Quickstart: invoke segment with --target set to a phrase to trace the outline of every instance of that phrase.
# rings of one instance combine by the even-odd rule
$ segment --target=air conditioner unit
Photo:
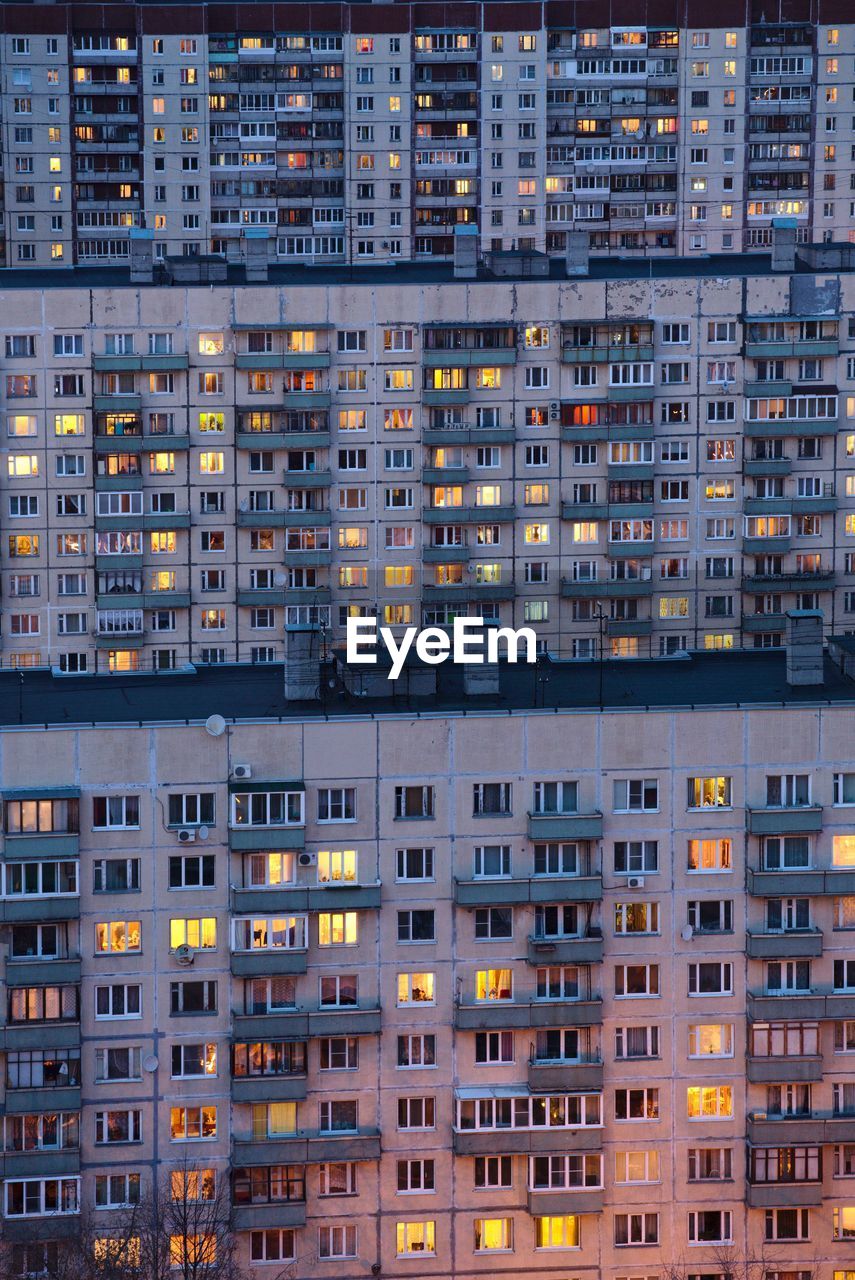
[[[175,948],[174,954],[177,963],[183,966],[189,966],[193,964],[194,960],[194,950],[187,944],[182,944]]]
[[[560,415],[560,402],[554,401],[549,403],[549,416],[551,420],[557,420]]]
[[[197,832],[193,829],[181,829],[178,833],[179,842],[183,844],[194,842],[197,837]]]
[[[305,851],[298,854],[298,865],[301,867],[311,867],[317,865],[317,853],[305,852]]]
[[[231,775],[234,780],[249,780],[252,776],[251,766],[247,765],[235,765],[232,770],[232,774]]]
[[[629,876],[627,883],[628,888],[633,889],[643,889],[645,885],[645,880],[643,876]]]

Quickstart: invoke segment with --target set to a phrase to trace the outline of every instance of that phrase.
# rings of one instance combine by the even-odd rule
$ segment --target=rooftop
[[[793,271],[773,270],[771,255],[759,253],[713,255],[693,257],[591,257],[587,273],[572,280],[659,279],[701,277],[741,278],[778,274],[788,276]],[[456,282],[464,285],[473,282],[463,279],[456,280],[452,262],[434,263],[401,262],[394,264],[307,266],[298,264],[269,266],[267,286],[302,288],[353,285],[368,287],[405,284],[426,285]],[[158,285],[131,283],[129,266],[78,266],[58,269],[0,269],[0,290],[62,288],[150,288]],[[568,279],[563,259],[551,259],[548,277],[531,277],[522,266],[519,271],[497,276],[485,268],[479,267],[476,282],[506,283],[511,280],[564,282]],[[244,265],[229,265],[220,287],[247,285]],[[818,269],[797,256],[796,273],[813,274]],[[186,282],[188,287],[211,288],[209,281],[204,278],[196,282]],[[849,272],[855,268],[845,265],[825,270]]]
[[[46,670],[0,672],[0,727],[175,723],[200,722],[217,713],[230,721],[291,720],[401,715],[512,713],[534,708],[539,711],[592,711],[602,706],[612,711],[661,708],[749,707],[763,705],[855,705],[855,683],[827,656],[823,684],[796,688],[787,685],[785,651],[695,652],[666,659],[593,662],[545,662],[501,668],[499,694],[474,698],[463,691],[463,669],[448,662],[437,668],[437,696],[418,699],[407,695],[407,671],[386,698],[364,697],[338,690],[312,702],[285,702],[282,665],[203,667],[186,671],[104,676],[57,676]],[[839,647],[855,652],[855,640],[844,638]]]

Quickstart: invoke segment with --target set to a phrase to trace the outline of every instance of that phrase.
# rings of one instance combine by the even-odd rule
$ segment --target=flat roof
[[[727,254],[690,257],[591,257],[586,275],[568,277],[563,259],[550,259],[548,276],[533,276],[522,270],[498,276],[479,266],[474,283],[504,283],[523,280],[534,283],[594,280],[653,279],[701,277],[745,278],[750,276],[793,275],[792,271],[773,269],[770,254]],[[453,263],[402,262],[386,264],[283,265],[270,263],[267,286],[316,287],[355,285],[366,287],[403,284],[426,285],[454,282],[471,285],[472,279],[455,280]],[[211,289],[212,283],[206,280],[156,284],[131,282],[129,266],[76,266],[70,268],[0,269],[0,290],[7,289],[192,287]],[[213,282],[213,287],[245,286],[262,288],[266,285],[247,280],[243,264],[226,266],[224,281]],[[855,268],[815,268],[797,256],[795,270],[796,274],[847,274]]]
[[[694,708],[834,704],[855,706],[855,684],[826,656],[822,685],[793,688],[786,683],[786,653],[780,649],[763,651],[697,652],[661,659],[554,662],[501,667],[499,694],[476,697],[463,692],[463,669],[448,662],[437,668],[437,695],[430,697],[409,697],[405,689],[406,673],[387,697],[366,697],[353,693],[330,693],[324,701],[285,702],[282,664],[203,667],[176,672],[93,676],[60,676],[45,669],[0,672],[0,727],[180,723],[203,721],[215,713],[235,722],[331,719],[372,716],[460,715],[538,710],[595,711],[602,706],[611,711],[651,708]]]

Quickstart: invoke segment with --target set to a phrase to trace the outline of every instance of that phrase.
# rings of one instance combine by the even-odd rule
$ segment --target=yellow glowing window
[[[687,1090],[687,1114],[690,1119],[729,1118],[733,1113],[733,1107],[732,1090],[730,1086],[689,1086]]]
[[[407,565],[401,566],[386,566],[384,570],[384,582],[387,587],[408,587],[413,585],[414,579],[414,570],[413,566]]]
[[[550,527],[546,524],[528,524],[525,526],[524,541],[528,544],[545,544],[549,543]]]
[[[10,478],[23,477],[35,477],[39,475],[38,455],[9,454],[7,458],[7,473]]]
[[[220,452],[209,451],[200,453],[200,472],[203,474],[222,474],[224,471],[224,454]]]
[[[224,337],[222,333],[206,332],[200,334],[198,340],[198,348],[199,354],[206,355],[218,355],[223,353],[224,349]]]
[[[216,918],[212,917],[204,918],[174,918],[170,920],[170,946],[172,950],[183,945],[187,945],[194,949],[212,949],[216,947]]]
[[[215,1264],[217,1255],[216,1238],[212,1233],[202,1235],[173,1235],[169,1236],[170,1265],[175,1268],[183,1268],[183,1274],[196,1274],[200,1271],[205,1272]]]
[[[200,411],[198,420],[199,426],[199,430],[203,432],[215,432],[219,433],[224,431],[224,413],[220,411]]]
[[[152,554],[171,554],[175,552],[177,548],[176,532],[172,531],[157,531],[150,534],[150,549]]]
[[[338,546],[345,549],[359,549],[367,547],[368,541],[368,531],[366,527],[351,527],[345,526],[338,529]]]
[[[152,100],[152,114],[161,115],[165,113],[165,97],[154,97]]]
[[[367,587],[367,566],[339,566],[339,585],[342,587],[361,588]]]
[[[154,592],[157,591],[174,591],[176,582],[176,575],[174,571],[163,570],[151,572],[150,581],[150,590]]]
[[[96,923],[96,952],[101,953],[119,953],[137,951],[141,950],[141,925],[139,921],[111,921]]]
[[[85,417],[81,414],[55,414],[55,435],[60,436],[71,436],[84,434],[85,428]]]
[[[850,835],[833,836],[833,865],[841,867],[855,867],[855,836]]]
[[[513,1000],[512,978],[512,971],[508,968],[497,968],[476,972],[476,1000],[483,1001]]]
[[[413,606],[409,604],[384,605],[384,622],[388,625],[412,625],[414,616]]]
[[[318,877],[318,882],[322,884],[329,883],[355,883],[357,879],[357,850],[324,850],[317,853]]]
[[[318,945],[323,946],[354,945],[358,942],[358,921],[356,912],[344,912],[318,913]]]
[[[417,972],[415,973],[398,973],[397,978],[397,1001],[399,1005],[403,1005],[415,1003],[433,1003],[435,999],[435,974],[431,972]]]

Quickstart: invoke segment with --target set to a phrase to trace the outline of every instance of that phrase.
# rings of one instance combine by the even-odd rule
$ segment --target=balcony
[[[280,432],[239,431],[235,435],[236,448],[255,450],[273,450],[294,447],[329,447],[331,440],[330,431],[313,430]]]
[[[855,1114],[836,1115],[826,1112],[815,1112],[809,1115],[789,1116],[770,1116],[762,1111],[748,1114],[747,1125],[747,1136],[750,1144],[760,1146],[793,1146],[848,1142],[855,1140]]]
[[[248,852],[294,850],[303,849],[305,842],[305,826],[273,827],[248,827],[229,828],[229,846],[232,851]]]
[[[452,1148],[455,1155],[468,1156],[493,1155],[498,1151],[509,1154],[535,1154],[566,1153],[570,1147],[574,1151],[594,1151],[602,1148],[603,1132],[602,1127],[582,1126],[575,1128],[551,1128],[525,1129],[503,1128],[495,1130],[454,1130],[452,1134]]]
[[[600,1025],[602,1021],[602,1000],[599,996],[574,1000],[539,1001],[532,999],[487,1001],[476,1003],[458,1003],[455,1010],[455,1026],[462,1030],[479,1030]]]
[[[781,807],[747,808],[747,824],[749,834],[758,836],[786,834],[816,833],[822,830],[823,806],[814,805],[793,807]]]
[[[774,537],[742,537],[742,550],[745,555],[786,554],[791,548],[791,538],[787,536],[778,536]]]
[[[747,1061],[747,1078],[751,1083],[817,1082],[821,1080],[823,1075],[823,1060],[821,1055],[797,1057],[760,1057],[748,1056]]]
[[[603,832],[603,814],[597,810],[590,813],[528,813],[527,833],[530,840],[544,841],[579,840],[601,839]]]
[[[793,464],[791,458],[772,458],[768,459],[749,459],[744,462],[743,470],[745,475],[749,477],[783,477],[791,474]]]
[[[231,1095],[233,1103],[263,1103],[268,1101],[303,1100],[307,1097],[307,1076],[304,1072],[285,1075],[265,1075],[241,1077],[231,1077]]]
[[[377,1160],[380,1156],[380,1135],[376,1129],[366,1128],[357,1132],[345,1131],[334,1133],[316,1131],[299,1131],[295,1135],[271,1140],[233,1140],[232,1166],[251,1167],[284,1163],[310,1163]]]
[[[455,880],[455,903],[459,906],[504,905],[598,901],[602,899],[602,877],[599,873],[575,876],[516,878],[499,879]]]
[[[79,1020],[69,1020],[59,1021],[36,1021],[16,1023],[7,1023],[4,1027],[0,1027],[0,1045],[6,1052],[33,1049],[40,1049],[48,1045],[52,1048],[67,1047],[78,1047],[80,1043],[80,1027]],[[57,1106],[51,1092],[50,1103],[52,1107]]]
[[[293,471],[286,469],[283,473],[283,484],[288,488],[316,489],[330,486],[332,482],[331,470],[303,471]]]
[[[426,524],[451,524],[492,522],[491,523],[511,522],[515,517],[515,506],[506,504],[498,506],[427,507],[423,509],[423,519]]]
[[[634,618],[636,619],[608,619],[606,629],[606,633],[609,637],[648,636],[652,634],[653,623],[651,619]]]
[[[234,976],[248,977],[261,976],[276,976],[286,974],[304,974],[307,970],[307,948],[283,948],[278,950],[260,950],[256,952],[232,952],[230,963],[231,971]]]
[[[561,351],[561,359],[563,363],[574,364],[599,364],[650,361],[654,360],[654,346],[652,341],[648,343],[584,346],[563,345]],[[608,386],[609,394],[637,388]],[[651,392],[651,388],[647,387],[648,396]]]
[[[832,570],[815,573],[802,573],[794,571],[786,571],[780,574],[756,575],[745,575],[742,580],[742,589],[747,592],[756,593],[776,591],[830,590],[835,586],[835,576]]]
[[[789,991],[771,995],[761,992],[747,994],[747,1015],[751,1021],[778,1021],[785,1019],[813,1021],[832,1021],[855,1018],[855,991],[836,991],[830,988],[815,988],[808,992]]]
[[[79,834],[68,832],[40,832],[38,833],[16,834],[7,833],[4,838],[3,856],[7,859],[44,858],[66,859],[79,857]]]
[[[597,520],[607,518],[610,510],[608,502],[562,502],[561,509],[561,519],[575,522]]]
[[[648,572],[646,576],[636,578],[602,579],[579,581],[570,581],[563,579],[561,583],[561,595],[565,598],[640,598],[653,595],[653,584],[652,575]]]
[[[603,958],[603,939],[601,933],[596,934],[592,931],[589,935],[574,937],[549,938],[534,936],[528,937],[527,957],[529,964],[536,965],[559,964],[582,964],[601,963]]]
[[[789,896],[800,894],[811,896],[818,895],[845,895],[855,893],[855,868],[842,868],[838,869],[817,867],[782,870],[762,870],[748,866],[747,871],[747,886],[749,894],[762,897]]]
[[[787,1183],[749,1184],[747,1188],[747,1206],[756,1208],[789,1207],[797,1208],[822,1205],[822,1183],[793,1182]]]
[[[566,1092],[570,1090],[600,1090],[603,1085],[603,1064],[601,1060],[581,1062],[531,1058],[528,1064],[528,1085],[532,1093],[555,1092]]]
[[[69,958],[17,957],[8,956],[6,960],[5,979],[7,986],[21,987],[60,984],[78,984],[81,979],[81,961],[79,956]],[[29,919],[40,919],[44,918],[31,912]]]
[[[757,931],[748,931],[746,942],[746,953],[749,958],[757,959],[774,958],[821,957],[823,949],[823,936],[821,930],[815,929],[797,930],[779,932]]]
[[[603,1208],[603,1188],[580,1189],[576,1190],[556,1191],[528,1189],[527,1204],[529,1214],[537,1216],[570,1215],[601,1212]]]
[[[336,882],[328,885],[317,885],[309,886],[293,884],[259,887],[237,887],[232,889],[233,910],[242,913],[271,911],[291,913],[305,911],[365,910],[380,908],[381,886],[379,882],[372,884],[353,884],[346,882]]]
[[[274,1202],[249,1205],[233,1205],[231,1212],[231,1226],[233,1230],[270,1229],[293,1228],[305,1226],[306,1216],[306,1201],[290,1201],[278,1200]]]
[[[515,428],[511,426],[475,427],[463,423],[423,429],[422,441],[425,446],[508,443],[512,443],[516,436]]]
[[[78,919],[80,914],[80,900],[78,895],[63,895],[48,897],[34,894],[0,900],[0,921],[7,923],[61,921]]]
[[[295,1009],[253,1014],[235,1014],[233,1018],[233,1039],[237,1041],[294,1039],[305,1039],[310,1035],[369,1035],[379,1033],[381,1016],[379,1006],[332,1006],[315,1009]]]

